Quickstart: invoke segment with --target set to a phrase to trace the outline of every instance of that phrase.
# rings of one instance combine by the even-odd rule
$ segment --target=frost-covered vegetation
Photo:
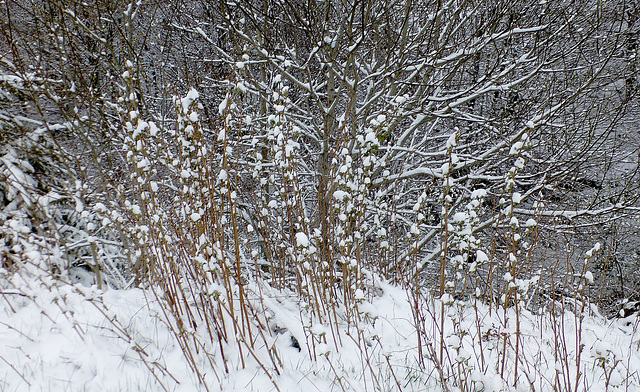
[[[538,2],[423,1],[205,2],[50,2],[6,1],[1,12],[0,105],[0,389],[95,390],[350,390],[536,391],[637,390],[640,386],[640,343],[636,319],[639,174],[638,131],[630,125],[637,114],[637,5],[625,2]]]

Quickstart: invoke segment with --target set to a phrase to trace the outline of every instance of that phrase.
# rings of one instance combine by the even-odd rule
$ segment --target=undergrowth
[[[120,120],[127,175],[111,188],[115,199],[69,203],[38,191],[27,163],[9,148],[2,154],[5,190],[16,206],[2,212],[2,295],[9,307],[17,306],[16,297],[39,303],[33,283],[51,291],[56,305],[64,308],[64,299],[73,295],[94,304],[111,324],[107,327],[132,345],[152,373],[169,374],[160,362],[148,360],[143,346],[128,334],[126,325],[100,303],[101,289],[129,289],[136,284],[152,292],[163,313],[162,317],[203,389],[211,390],[240,368],[258,368],[278,391],[292,366],[288,358],[301,352],[313,365],[304,372],[327,372],[336,390],[429,390],[436,388],[446,391],[530,390],[579,391],[594,387],[631,389],[638,386],[637,368],[622,351],[591,333],[586,324],[602,319],[589,296],[594,283],[592,268],[602,249],[596,242],[577,267],[567,253],[566,260],[544,258],[540,247],[547,216],[517,214],[522,198],[515,179],[529,159],[530,139],[524,131],[505,152],[506,169],[501,192],[492,195],[484,188],[468,189],[453,176],[462,159],[458,155],[458,129],[438,147],[444,156],[438,183],[425,183],[423,192],[408,213],[400,195],[378,191],[372,177],[379,174],[389,178],[384,152],[379,150],[379,135],[388,118],[379,116],[330,147],[326,194],[309,192],[308,170],[300,156],[310,153],[289,114],[288,86],[275,74],[267,113],[255,119],[244,108],[252,103],[243,80],[244,66],[238,66],[218,109],[219,123],[215,129],[205,129],[202,120],[203,106],[195,89],[173,100],[175,115],[169,126],[145,119],[140,110],[132,62],[122,76],[122,98],[113,107]],[[442,207],[434,220],[424,212],[434,194]],[[420,251],[426,240],[436,252],[426,255]],[[328,204],[324,210],[311,208],[320,199]],[[542,211],[542,201],[530,208]]]

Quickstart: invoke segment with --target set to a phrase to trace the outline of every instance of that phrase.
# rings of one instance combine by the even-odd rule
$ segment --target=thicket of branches
[[[11,219],[20,219],[33,227],[21,240],[60,242],[69,264],[54,268],[57,273],[122,288],[149,284],[165,301],[186,348],[200,320],[206,320],[212,339],[228,339],[224,315],[232,315],[233,329],[251,352],[255,319],[264,319],[251,304],[258,282],[297,294],[306,305],[313,323],[328,324],[363,318],[357,307],[364,295],[374,295],[373,275],[413,288],[416,304],[428,301],[424,287],[443,302],[473,298],[500,306],[540,306],[540,299],[585,298],[608,305],[614,300],[636,297],[638,186],[638,132],[632,127],[637,103],[637,5],[631,2],[511,1],[334,1],[140,2],[129,4],[106,0],[91,3],[8,1],[2,5],[0,56],[0,141],[2,145],[3,267],[8,270],[19,265],[18,237],[9,234]],[[603,250],[584,264],[584,253],[599,241]],[[427,317],[417,304],[414,315],[418,330]],[[308,346],[313,347],[323,339],[308,333]]]

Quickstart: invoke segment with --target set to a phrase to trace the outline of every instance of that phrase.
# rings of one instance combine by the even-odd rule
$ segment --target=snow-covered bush
[[[230,386],[230,374],[258,373],[278,390],[291,374],[308,376],[327,389],[378,389],[507,390],[511,389],[576,390],[580,386],[637,386],[636,366],[621,359],[633,351],[613,351],[593,338],[588,325],[602,321],[593,303],[599,290],[620,242],[617,232],[600,230],[600,224],[628,223],[630,232],[637,230],[638,192],[629,161],[638,145],[620,143],[616,131],[634,94],[617,95],[622,80],[635,74],[622,63],[632,60],[623,41],[634,33],[631,21],[619,21],[616,6],[519,2],[497,5],[474,2],[313,2],[303,5],[243,0],[231,3],[186,2],[162,6],[145,2],[92,4],[76,2],[41,5],[12,1],[1,11],[10,26],[0,81],[0,207],[1,289],[34,302],[19,309],[47,308],[47,289],[55,293],[50,302],[98,305],[118,337],[143,357],[143,345],[100,302],[142,288],[151,298],[147,309],[171,347],[178,347],[196,382],[204,389]],[[157,355],[149,364],[169,379]]]

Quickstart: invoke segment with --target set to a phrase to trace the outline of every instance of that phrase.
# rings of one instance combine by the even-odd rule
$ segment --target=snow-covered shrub
[[[38,92],[43,91],[51,94],[61,86],[61,81],[52,82],[37,72],[24,73],[10,61],[5,59],[2,64],[0,86],[4,99],[0,106],[0,125],[3,129],[0,150],[0,213],[2,222],[7,230],[3,231],[3,266],[13,265],[8,270],[18,274],[34,272],[28,266],[32,260],[51,260],[51,266],[37,265],[42,271],[69,282],[80,281],[87,285],[121,288],[129,287],[132,281],[131,267],[124,255],[121,237],[108,220],[96,214],[90,206],[100,200],[100,190],[93,187],[99,179],[93,178],[87,179],[89,159],[73,153],[79,148],[73,135],[80,137],[82,127],[88,119],[80,115],[77,109],[68,111],[77,116],[77,120],[54,123],[52,118],[46,118],[28,108],[49,105],[57,98],[52,96],[39,97]],[[42,257],[28,257],[23,254],[26,248],[41,253]]]
[[[379,390],[438,387],[444,390],[501,390],[534,386],[571,390],[584,383],[584,320],[596,313],[589,303],[592,283],[599,281],[597,264],[608,256],[592,251],[583,267],[581,246],[551,252],[551,243],[566,234],[568,242],[587,226],[600,236],[599,221],[614,225],[625,213],[630,221],[638,210],[633,175],[599,177],[599,170],[631,164],[616,154],[635,156],[617,145],[616,123],[626,104],[615,97],[621,75],[615,65],[628,27],[617,24],[615,5],[570,5],[573,18],[549,2],[495,5],[470,2],[312,2],[301,11],[285,3],[183,2],[160,7],[147,2],[90,4],[71,1],[33,8],[29,18],[12,18],[25,12],[20,2],[8,2],[6,17],[13,21],[11,51],[0,59],[7,72],[0,81],[2,160],[2,256],[6,280],[34,275],[47,287],[51,277],[65,285],[80,280],[94,290],[139,286],[154,293],[164,312],[162,318],[202,386],[239,368],[258,369],[273,383],[292,367],[282,353],[331,374],[333,386],[347,391],[359,383]],[[596,348],[590,360],[609,380],[615,359]],[[534,354],[535,340],[525,333],[543,322],[545,354]],[[602,189],[602,183],[620,178],[626,184],[619,189]],[[33,139],[36,153],[17,144]],[[532,364],[555,361],[540,372]],[[578,174],[596,176],[598,180],[579,180]],[[38,55],[18,61],[23,52]],[[607,26],[621,27],[615,35]]]

